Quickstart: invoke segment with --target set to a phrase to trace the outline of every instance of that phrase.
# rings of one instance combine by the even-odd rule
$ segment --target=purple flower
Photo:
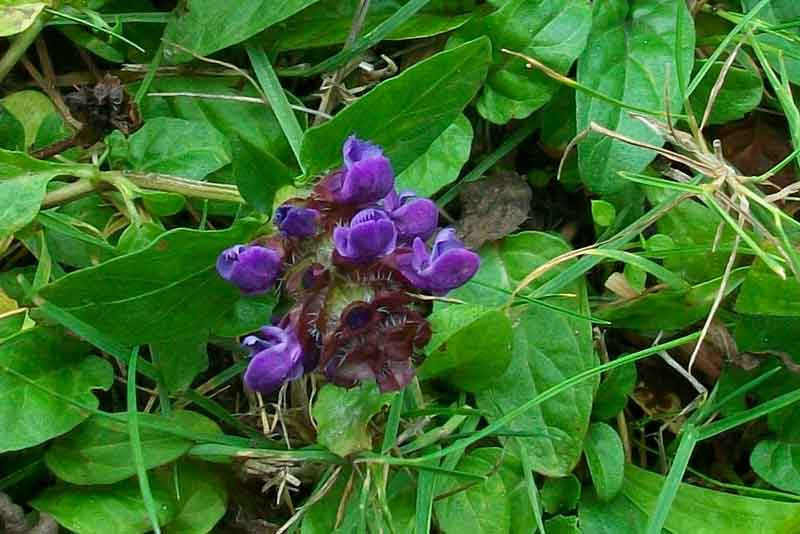
[[[394,185],[394,176],[390,161],[384,156],[381,148],[371,143],[360,140],[354,136],[349,136],[343,147],[344,168],[341,172],[337,173],[328,185],[334,201],[343,204],[362,205],[378,201],[385,197],[392,189]]]
[[[278,389],[285,383],[296,379],[302,376],[304,370],[303,357],[303,351],[293,327],[282,328],[274,326],[265,326],[260,329],[259,335],[247,336],[243,341],[243,345],[250,350],[252,357],[244,376],[245,383],[249,389],[262,393],[270,393]]]
[[[418,237],[413,241],[413,251],[409,253],[399,254],[397,258],[397,264],[401,272],[412,284],[418,288],[438,295],[442,295],[466,283],[478,270],[480,263],[480,257],[474,252],[463,247],[463,243],[457,239],[454,229],[448,228],[440,231],[436,237],[431,252],[427,251],[424,241]]]
[[[281,270],[282,257],[280,253],[274,249],[255,245],[236,245],[223,251],[218,257],[216,264],[218,274],[227,281],[239,287],[243,294],[251,295],[267,292],[274,284]]]
[[[319,218],[319,212],[314,209],[295,206],[288,204],[284,204],[277,209],[274,216],[274,221],[281,233],[286,236],[302,238],[314,236],[317,231],[317,225]]]
[[[335,227],[333,234],[333,241],[337,251],[340,255],[357,263],[366,263],[378,258],[392,253],[395,249],[398,235],[394,224],[390,218],[383,210],[371,208],[359,211],[352,219],[349,227]]]
[[[417,198],[413,192],[403,192],[398,195],[393,189],[382,201],[383,206],[395,223],[401,242],[411,242],[414,238],[419,237],[426,240],[432,236],[436,229],[438,222],[438,208],[432,200],[425,198]]]

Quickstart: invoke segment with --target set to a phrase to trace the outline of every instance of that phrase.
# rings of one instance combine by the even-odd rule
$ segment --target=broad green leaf
[[[334,528],[337,522],[337,513],[351,472],[349,468],[343,468],[335,482],[321,500],[314,504],[303,517],[301,529],[301,534],[328,534],[339,533],[340,531]],[[346,505],[352,505],[354,500],[352,496]]]
[[[95,168],[89,165],[54,163],[35,159],[21,152],[8,151],[0,149],[0,238],[10,235],[31,222],[35,217],[45,196],[47,185],[53,178],[62,175],[80,175],[89,176],[95,173]]]
[[[147,97],[142,104],[142,114],[146,121],[156,117],[174,117],[194,121],[205,121],[224,135],[232,147],[233,161],[231,171],[243,197],[254,207],[267,213],[271,211],[272,197],[281,186],[289,184],[297,173],[293,171],[294,157],[271,108],[257,103],[190,96],[160,97]],[[254,97],[259,95],[252,87],[239,91],[228,79],[191,77],[156,79],[150,87],[150,93],[188,93],[237,97]]]
[[[466,43],[456,48],[439,53],[413,66],[398,76],[383,82],[324,124],[308,130],[304,136],[301,154],[308,175],[313,175],[335,167],[342,162],[341,149],[346,138],[353,134],[381,145],[389,158],[396,173],[400,174],[426,151],[430,146],[456,119],[475,94],[484,78],[490,58],[490,45],[487,39],[481,38]]]
[[[434,502],[434,509],[438,523],[442,531],[446,533],[473,532],[484,534],[507,534],[511,526],[511,508],[503,478],[498,470],[503,457],[492,449],[487,455],[482,448],[465,455],[457,465],[457,470],[487,477],[485,481],[471,486]],[[464,482],[451,478],[440,477],[436,493],[440,495],[452,492],[461,486]]]
[[[761,77],[751,70],[734,66],[727,71],[724,83],[716,97],[707,124],[721,124],[740,119],[757,107],[761,101],[764,87]],[[722,61],[713,65],[692,94],[690,99],[692,107],[698,117],[702,117],[705,112],[713,87],[716,83],[723,66]],[[697,67],[701,67],[707,62],[698,60]]]
[[[733,241],[733,233],[726,225],[718,238],[717,232],[722,220],[714,211],[694,200],[689,199],[682,202],[667,212],[657,222],[658,231],[672,239],[672,243],[663,249],[678,248],[673,252],[664,251],[664,266],[691,283],[700,283],[723,275],[730,252],[713,252],[715,240],[718,247],[730,247]],[[646,192],[648,200],[654,204],[665,199],[668,192],[649,188]],[[679,249],[687,249],[684,253]]]
[[[547,533],[552,534],[582,534],[582,530],[578,525],[578,518],[574,516],[556,516],[549,519],[545,522],[545,528]]]
[[[47,5],[45,2],[19,2],[15,1],[8,5],[0,5],[0,37],[6,37],[17,34],[22,32],[31,26]]]
[[[276,24],[268,34],[268,38],[275,41],[279,50],[291,50],[322,47],[343,43],[348,36],[359,0],[322,0],[280,23]],[[432,2],[390,34],[386,40],[398,40],[428,37],[452,30],[465,23],[472,16],[469,10],[474,6],[474,1],[452,3],[438,2],[442,6],[437,6]],[[402,0],[372,0],[360,34],[366,34],[397,11],[406,2]]]
[[[800,282],[791,275],[784,281],[758,259],[747,273],[736,301],[735,310],[740,313],[744,314],[774,316],[800,316]]]
[[[606,420],[614,417],[623,410],[627,402],[628,397],[635,389],[637,377],[637,372],[635,364],[629,364],[612,370],[605,374],[603,381],[599,384],[593,405],[592,412],[592,418],[600,420]]]
[[[178,473],[178,483],[176,503],[176,515],[162,529],[163,534],[205,534],[212,531],[217,522],[225,515],[227,508],[227,492],[228,480],[216,467],[206,463],[190,461],[182,461],[174,467]],[[168,468],[160,470],[156,475],[157,479],[161,486],[174,489],[175,483],[173,476],[173,469]]]
[[[735,532],[739,534],[790,534],[800,530],[800,504],[749,497],[720,492],[687,484],[681,484],[674,500],[664,527],[673,534],[717,534],[721,532]],[[652,512],[665,478],[631,465],[626,465],[623,494],[634,503],[638,509],[648,514]]]
[[[84,485],[111,484],[133,476],[136,472],[131,451],[130,438],[126,422],[93,417],[69,434],[56,440],[45,456],[48,468],[61,479],[72,484]],[[174,460],[185,454],[194,443],[190,440],[144,426],[140,432],[145,466],[150,469]],[[179,411],[168,418],[146,413],[139,414],[140,420],[168,423],[181,430],[203,434],[220,432],[215,423],[195,412]]]
[[[508,368],[512,353],[512,327],[511,320],[503,311],[482,306],[470,305],[457,305],[438,310],[429,317],[434,335],[425,349],[427,357],[419,372],[420,380],[438,378],[466,391],[475,392],[486,388]]]
[[[752,451],[750,455],[750,464],[756,474],[773,486],[785,491],[800,493],[800,444],[770,439],[766,439],[759,442]]]
[[[621,494],[608,501],[601,501],[590,487],[588,491],[584,491],[579,508],[579,519],[584,532],[595,534],[644,534],[646,528],[647,516],[631,502],[628,498]]]
[[[239,2],[221,2],[217,0],[187,0],[174,14],[165,31],[163,37],[199,55],[206,55],[241,42],[312,4],[318,0],[251,0]],[[185,62],[192,59],[192,55],[168,47],[165,53],[166,59],[173,63]]]
[[[156,172],[201,180],[211,173],[231,163],[231,148],[226,138],[217,130],[207,122],[183,120],[175,118],[158,117],[146,121],[142,128],[127,138],[121,135],[110,136],[111,146],[110,160],[116,166],[123,166],[137,171]]]
[[[677,289],[665,288],[630,299],[620,301],[596,308],[594,312],[596,317],[612,322],[615,328],[624,328],[645,331],[670,330],[678,330],[706,317],[719,291],[722,278],[720,277],[685,289]],[[724,289],[727,296],[735,291],[749,275],[748,267],[733,270]]]
[[[796,334],[800,329],[800,317],[762,316],[741,315],[737,318],[734,331],[735,340],[740,351],[752,352],[773,351],[786,352],[800,361],[800,339]]]
[[[390,400],[392,394],[381,394],[376,384],[370,382],[351,389],[346,389],[330,384],[323,386],[313,407],[312,414],[318,425],[317,442],[339,456],[346,456],[356,451],[371,450],[372,446],[371,438],[367,428],[369,422]]]
[[[64,484],[47,489],[31,501],[31,505],[39,511],[51,514],[60,525],[78,534],[141,534],[152,531],[145,506],[142,500],[138,483],[134,477],[109,486],[76,486]],[[156,503],[159,523],[163,525],[175,517],[177,511],[173,495],[174,488],[155,484],[151,488]]]
[[[694,30],[693,21],[684,2],[665,0],[609,0],[594,3],[592,28],[585,51],[578,61],[577,81],[584,86],[632,105],[653,110],[663,110],[665,106],[665,91],[669,91],[669,109],[673,112],[680,111],[683,92],[690,77],[694,54]],[[617,194],[632,186],[617,175],[617,171],[640,172],[656,157],[653,152],[593,133],[578,146],[579,164],[584,183],[601,196]],[[578,131],[584,130],[592,122],[643,142],[660,146],[664,141],[643,123],[631,116],[628,110],[579,91],[576,95]]]
[[[507,370],[489,389],[479,392],[476,396],[478,407],[488,412],[490,421],[502,416],[539,393],[596,364],[592,343],[591,324],[587,321],[532,303],[513,310],[520,315],[514,318],[512,361]],[[564,476],[572,471],[583,449],[583,438],[588,426],[596,381],[586,381],[528,411],[508,425],[508,430],[531,433],[535,436],[517,438],[529,456],[533,469],[548,476]],[[562,240],[553,235],[535,232],[522,232],[481,248],[482,267],[471,282],[452,292],[451,296],[469,303],[498,306],[508,302],[509,292],[529,273],[547,261],[569,250]],[[548,303],[585,316],[589,313],[585,283],[581,278],[563,289],[562,293],[575,296],[547,298]],[[535,282],[536,287],[562,271],[562,267],[557,267]]]
[[[267,323],[278,301],[278,297],[274,291],[263,295],[253,296],[249,295],[240,297],[234,305],[225,312],[218,323],[212,329],[213,334],[224,337],[236,337],[252,332]]]
[[[149,345],[159,370],[167,388],[171,392],[177,392],[188,388],[196,376],[208,368],[207,336],[192,333],[184,337],[172,339]],[[263,316],[262,322],[267,321]]]
[[[595,489],[599,498],[605,501],[610,500],[618,494],[623,484],[625,460],[622,441],[616,431],[605,423],[593,423],[590,427],[585,439],[584,450],[586,459]]]
[[[430,146],[426,152],[407,167],[396,179],[396,187],[399,191],[408,190],[414,191],[417,195],[431,197],[444,187],[455,181],[458,177],[463,166],[469,158],[473,136],[472,125],[464,115],[460,115]]]
[[[51,101],[46,95],[39,91],[31,90],[23,90],[11,94],[3,98],[0,102],[23,126],[25,134],[25,148],[32,146],[36,140],[39,129],[46,118],[51,114],[55,112],[55,107]]]
[[[15,450],[31,447],[69,431],[89,416],[87,412],[54,395],[54,393],[85,406],[96,408],[99,400],[91,393],[95,389],[109,389],[113,380],[113,371],[109,363],[95,356],[87,356],[90,347],[58,329],[36,327],[22,332],[4,341],[0,348],[0,425],[3,431],[0,435],[0,452]]]
[[[540,491],[542,506],[545,511],[550,514],[567,513],[574,509],[581,495],[581,485],[579,480],[573,475],[569,475],[565,477],[553,478],[548,478],[544,483]]]
[[[112,37],[104,33],[93,33],[81,26],[59,26],[59,31],[64,34],[67,38],[78,46],[104,59],[113,63],[123,63],[126,58],[124,51],[127,45],[118,40],[116,47],[111,44]]]
[[[486,83],[477,103],[478,112],[489,121],[503,125],[512,119],[525,118],[548,101],[557,90],[558,84],[540,71],[527,68],[525,61],[505,53],[501,49],[506,49],[530,56],[559,72],[566,72],[585,48],[592,21],[590,4],[584,0],[511,0],[503,3],[500,9],[481,19],[474,19],[455,35],[455,43],[485,34],[491,38],[493,50],[493,61]]]
[[[251,221],[240,223],[223,231],[201,231],[180,228],[167,232],[143,250],[115,258],[99,265],[68,274],[42,289],[40,296],[122,343],[134,345],[151,343],[184,337],[190,333],[199,335],[210,330],[239,298],[238,290],[220,278],[215,269],[216,258],[222,250],[235,244],[248,241],[253,231]]]
[[[16,117],[0,103],[0,149],[20,151],[24,151],[26,147],[25,144],[25,134],[23,125]]]

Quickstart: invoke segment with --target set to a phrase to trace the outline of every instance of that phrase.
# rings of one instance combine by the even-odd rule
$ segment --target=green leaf
[[[80,26],[61,26],[58,30],[79,47],[84,48],[94,54],[104,59],[113,63],[123,63],[126,58],[124,51],[126,46],[121,42],[117,42],[117,47],[113,46],[110,42],[113,37],[100,33],[96,34]]]
[[[56,440],[45,456],[48,468],[61,479],[72,484],[85,485],[115,483],[133,476],[137,471],[131,456],[130,438],[126,422],[94,417],[88,420],[72,432]],[[144,426],[141,431],[141,439],[145,467],[150,469],[172,461],[185,454],[194,443],[190,440]],[[182,431],[210,434],[220,431],[216,424],[198,413],[180,410],[168,418],[146,413],[139,414],[140,420],[172,425]]]
[[[615,328],[633,329],[642,331],[677,330],[685,327],[706,317],[720,288],[722,278],[720,277],[685,289],[675,289],[665,288],[630,299],[620,301],[596,308],[594,312],[595,317],[612,322]],[[725,295],[729,295],[739,287],[748,275],[748,267],[733,270],[725,288]]]
[[[196,376],[208,368],[207,336],[192,334],[185,336],[149,345],[151,350],[167,389],[171,392],[181,391],[189,387]]]
[[[32,90],[23,90],[11,94],[3,98],[0,102],[23,126],[25,134],[25,140],[23,150],[30,146],[34,145],[40,128],[47,117],[56,111],[54,106],[50,99],[40,91]]]
[[[562,512],[569,512],[574,509],[581,495],[581,488],[580,481],[573,475],[569,475],[565,477],[555,478],[548,478],[544,483],[541,489],[541,495],[542,505],[545,511],[550,514],[556,514]]]
[[[58,175],[94,174],[94,167],[87,165],[54,163],[35,159],[21,152],[8,151],[0,149],[0,238],[10,235],[31,222],[37,214],[46,193],[47,184]]]
[[[249,295],[240,297],[232,307],[227,310],[212,330],[215,335],[226,337],[238,337],[258,329],[265,324],[266,320],[272,316],[272,312],[278,302],[278,297],[274,291],[266,294],[254,296]]]
[[[622,411],[627,403],[628,396],[634,391],[636,385],[637,375],[636,365],[631,364],[614,369],[607,373],[598,388],[593,405],[592,412],[592,418],[600,420],[607,420],[612,418]]]
[[[281,186],[289,184],[297,173],[293,170],[294,156],[271,108],[266,106],[247,102],[190,96],[161,97],[150,96],[142,102],[142,115],[147,120],[157,117],[175,117],[193,121],[205,121],[225,136],[232,147],[233,163],[231,171],[234,179],[247,202],[256,208],[267,213],[271,211],[272,197]],[[255,97],[260,96],[252,86],[240,91],[230,80],[217,78],[181,77],[156,79],[150,87],[150,93],[183,93],[227,96],[232,97]]]
[[[599,227],[607,227],[612,225],[616,216],[616,209],[613,204],[603,200],[591,200],[591,211],[593,220]]]
[[[690,76],[694,54],[694,30],[693,21],[684,3],[670,0],[609,0],[594,3],[593,24],[586,49],[578,62],[577,81],[587,87],[632,105],[655,110],[664,110],[665,90],[669,90],[669,106],[673,113],[681,109],[681,96]],[[578,146],[579,166],[585,184],[598,194],[609,195],[620,193],[630,185],[617,175],[617,171],[640,172],[656,157],[653,152],[593,133]],[[578,131],[584,130],[592,122],[643,142],[660,146],[664,141],[642,122],[630,116],[629,111],[579,91],[576,95]]]
[[[8,5],[4,5],[0,6],[0,37],[6,37],[20,33],[30,27],[45,8],[47,4],[43,2],[23,2],[15,1]]]
[[[460,115],[430,146],[424,154],[415,160],[396,178],[396,187],[398,191],[409,190],[414,191],[417,195],[431,197],[444,187],[455,181],[458,177],[463,166],[469,160],[473,136],[472,125],[464,115]]]
[[[740,313],[755,315],[780,316],[788,316],[795,317],[800,316],[800,283],[794,276],[783,280],[761,261],[757,259],[747,274],[736,301],[735,310]]]
[[[751,466],[758,476],[779,489],[796,493],[800,493],[800,444],[778,440],[766,439],[759,442],[752,451],[750,455],[750,462]]]
[[[353,134],[381,145],[389,158],[396,173],[400,174],[427,150],[430,146],[456,119],[475,94],[484,78],[488,67],[490,46],[487,39],[481,38],[447,51],[441,52],[413,66],[398,76],[381,83],[364,96],[337,114],[332,120],[308,130],[304,137],[301,155],[308,175],[314,175],[335,167],[342,162],[341,148],[346,138]]]
[[[756,37],[763,48],[770,63],[777,72],[781,72],[781,62],[785,65],[789,80],[794,84],[800,83],[800,44],[796,41],[800,36],[800,30],[796,26],[780,30],[780,34],[772,33],[758,33]],[[800,6],[793,0],[771,0],[756,15],[757,19],[772,24],[792,23],[800,18]],[[758,4],[758,0],[742,0],[742,7],[745,12],[749,11]]]
[[[545,529],[548,534],[582,534],[583,531],[578,527],[578,518],[574,516],[556,516],[545,521]]]
[[[143,250],[113,259],[99,265],[71,273],[42,289],[40,296],[122,343],[133,346],[184,337],[189,333],[199,335],[210,330],[239,298],[238,290],[220,278],[215,269],[216,258],[224,248],[249,240],[253,230],[252,221],[238,224],[224,231],[201,231],[180,228],[167,232]]]
[[[493,451],[486,455],[481,448],[467,455],[458,463],[456,470],[487,477],[483,483],[479,483],[434,502],[434,510],[440,527],[443,532],[477,532],[483,534],[507,534],[511,526],[510,505],[503,479],[498,470],[502,457]],[[446,494],[459,488],[464,482],[450,477],[446,478],[440,477],[436,493],[439,495]]]
[[[231,163],[231,148],[226,138],[217,130],[206,122],[160,117],[147,120],[142,128],[127,138],[121,135],[112,136],[110,159],[115,166],[123,165],[133,170],[145,172],[156,172],[201,180],[211,173]]]
[[[485,33],[491,38],[493,50],[493,62],[485,86],[478,99],[477,108],[480,114],[489,121],[503,125],[512,119],[523,119],[549,101],[558,88],[558,84],[541,72],[527,68],[526,63],[518,58],[502,52],[504,48],[533,57],[549,67],[562,73],[566,72],[585,48],[592,21],[591,8],[586,0],[512,0],[504,2],[499,10],[481,19],[474,19],[454,36],[454,41],[459,43]]]
[[[707,124],[721,124],[740,119],[757,107],[761,101],[764,87],[761,77],[756,73],[748,69],[733,66],[727,72],[724,83],[716,97]],[[690,97],[690,102],[695,113],[701,118],[705,111],[713,88],[722,69],[723,62],[716,62],[708,71],[705,76]],[[697,65],[699,69],[707,62],[698,60]]]
[[[212,465],[200,462],[188,461],[182,461],[172,469],[162,469],[156,474],[158,483],[165,488],[174,487],[173,469],[177,469],[178,477],[176,511],[175,517],[166,524],[162,530],[162,534],[205,534],[212,531],[217,522],[225,515],[227,508],[227,489],[228,481],[224,475]]]
[[[82,486],[60,485],[46,490],[32,501],[31,505],[38,510],[52,515],[60,525],[78,534],[142,534],[150,531],[151,527],[145,507],[140,495],[139,486],[135,477],[109,486]],[[174,500],[167,488],[155,485],[153,492],[157,506],[159,523],[163,524],[172,519],[176,513]]]
[[[616,496],[622,487],[624,477],[625,459],[622,441],[616,431],[605,423],[593,423],[590,427],[585,439],[584,450],[587,463],[598,498],[605,501],[609,500]]]
[[[372,417],[391,401],[391,394],[380,394],[376,383],[370,382],[351,389],[345,389],[329,383],[322,387],[311,412],[318,425],[317,442],[339,456],[346,456],[356,451],[371,450],[372,442],[367,426]]]
[[[187,0],[180,9],[176,9],[164,33],[164,38],[177,44],[199,55],[206,55],[241,42],[312,4],[318,0],[250,0],[239,2],[220,2],[216,0]],[[167,48],[165,55],[166,60],[172,63],[186,62],[192,59],[191,54]]]
[[[344,43],[351,29],[353,18],[360,0],[322,0],[280,23],[275,25],[270,32],[269,38],[275,41],[280,51],[324,47]],[[458,2],[453,6],[427,6],[391,33],[386,40],[416,39],[444,33],[464,24],[471,16],[467,6],[475,2]],[[373,0],[370,5],[360,34],[365,34],[371,31],[400,8],[404,3],[399,0]]]
[[[0,149],[20,151],[24,151],[26,147],[25,142],[25,134],[23,125],[16,117],[0,103]]]
[[[735,532],[741,534],[790,534],[796,532],[800,525],[800,504],[748,497],[715,491],[681,483],[664,527],[673,534],[717,534],[721,532]],[[625,471],[624,495],[634,503],[637,508],[647,513],[652,512],[665,478],[628,464]]]
[[[475,305],[457,305],[435,311],[429,318],[434,335],[425,349],[427,356],[419,371],[420,380],[438,378],[466,391],[475,392],[490,386],[494,380],[501,376],[508,367],[512,354],[512,322],[506,314],[499,310]]]
[[[512,359],[507,371],[488,389],[476,394],[477,406],[489,414],[489,421],[493,421],[527,401],[533,396],[596,364],[592,343],[591,324],[587,321],[532,303],[518,309],[519,316],[514,319]],[[507,430],[531,433],[535,436],[517,438],[528,455],[533,469],[549,476],[564,476],[571,472],[582,452],[584,435],[588,427],[596,380],[586,381],[530,410],[507,426]],[[497,306],[508,302],[509,292],[529,273],[549,260],[569,250],[563,241],[553,235],[535,232],[522,232],[481,248],[482,266],[471,282],[452,292],[451,296],[470,303]],[[548,303],[585,316],[589,314],[585,283],[580,279],[564,288],[562,292],[573,296],[547,298]],[[562,271],[560,266],[551,270],[533,285],[537,287]]]
[[[0,424],[0,452],[30,447],[67,432],[82,422],[89,414],[57,397],[54,393],[94,409],[98,405],[98,401],[91,391],[95,389],[109,389],[113,380],[113,371],[109,363],[95,356],[87,356],[90,347],[70,336],[66,336],[61,330],[38,327],[23,331],[4,341],[0,348]]]
[[[621,494],[608,501],[601,501],[590,487],[588,491],[584,491],[579,508],[579,519],[584,532],[594,534],[641,534],[645,532],[647,520],[647,516],[626,497]]]

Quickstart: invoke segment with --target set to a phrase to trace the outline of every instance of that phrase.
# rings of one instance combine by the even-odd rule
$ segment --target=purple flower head
[[[258,335],[247,336],[243,341],[243,345],[250,350],[252,358],[244,376],[245,383],[249,389],[262,393],[270,393],[278,389],[285,383],[296,379],[302,376],[304,370],[303,359],[303,351],[293,327],[282,328],[274,326],[266,326],[261,328]]]
[[[218,274],[227,281],[239,287],[243,294],[251,295],[267,292],[274,284],[281,270],[282,264],[281,254],[274,249],[256,245],[236,245],[223,251],[218,257],[216,267]]]
[[[289,237],[296,237],[301,238],[310,237],[316,234],[319,217],[319,212],[314,209],[295,206],[288,204],[283,204],[275,211],[274,218],[274,222],[282,234]]]
[[[435,232],[438,222],[438,208],[432,200],[425,198],[417,198],[413,192],[405,192],[398,194],[393,190],[382,200],[382,205],[395,223],[401,242],[411,242],[417,237],[427,240]]]
[[[394,224],[389,216],[383,211],[379,209],[368,208],[360,211],[352,218],[349,227],[335,227],[333,234],[333,241],[337,251],[340,255],[357,263],[367,263],[375,259],[392,253],[396,246],[398,234]]]
[[[412,284],[418,288],[438,295],[442,295],[466,283],[478,270],[480,263],[480,257],[474,252],[463,247],[463,243],[457,238],[453,229],[449,228],[440,231],[436,237],[430,254],[421,238],[414,239],[412,252],[398,255],[397,264],[401,272]]]
[[[354,136],[349,136],[343,147],[344,168],[328,186],[330,190],[334,201],[342,204],[363,205],[378,201],[386,196],[392,189],[394,185],[394,174],[389,160],[384,156],[381,148],[374,144],[360,140]]]

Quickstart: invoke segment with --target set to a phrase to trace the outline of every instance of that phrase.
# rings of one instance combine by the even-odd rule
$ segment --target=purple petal
[[[417,271],[421,271],[426,268],[430,260],[430,256],[428,253],[424,242],[420,237],[415,238],[412,246],[413,250],[413,254],[411,262],[411,266]]]
[[[443,228],[437,235],[432,248],[431,257],[433,261],[440,256],[449,250],[463,248],[464,246],[463,242],[457,238],[456,231],[452,228]]]
[[[360,205],[381,200],[391,191],[394,185],[394,174],[389,161],[378,146],[358,139],[352,136],[345,142],[343,150],[345,168],[340,179],[340,187],[330,187],[335,200],[342,203]]]
[[[285,383],[294,366],[292,361],[286,358],[274,357],[274,355],[265,352],[257,355],[251,360],[244,376],[244,380],[248,388],[254,391],[267,394],[277,390]]]
[[[389,254],[395,249],[397,238],[397,232],[393,223],[387,220],[380,220],[361,224],[351,227],[349,239],[349,244],[351,253],[350,257],[366,262]]]
[[[217,260],[217,271],[222,278],[240,288],[242,294],[254,294],[266,292],[273,286],[281,270],[281,256],[275,249],[259,246],[249,246],[237,245],[222,252]]]
[[[416,237],[420,237],[425,240],[429,238],[435,232],[438,222],[438,209],[435,203],[429,199],[425,198],[421,198],[412,200],[392,212],[391,216],[397,226],[398,232],[402,240],[409,241]]]
[[[381,201],[382,207],[389,212],[391,212],[401,207],[402,204],[400,198],[397,193],[393,188]]]
[[[313,209],[288,205],[282,205],[275,211],[275,222],[281,233],[285,236],[303,238],[313,236],[317,231],[317,224],[319,217],[319,212]]]
[[[443,294],[462,285],[471,279],[477,271],[480,265],[480,257],[475,252],[462,248],[448,250],[440,256],[424,271],[420,273],[428,285],[427,289],[436,294]]]

